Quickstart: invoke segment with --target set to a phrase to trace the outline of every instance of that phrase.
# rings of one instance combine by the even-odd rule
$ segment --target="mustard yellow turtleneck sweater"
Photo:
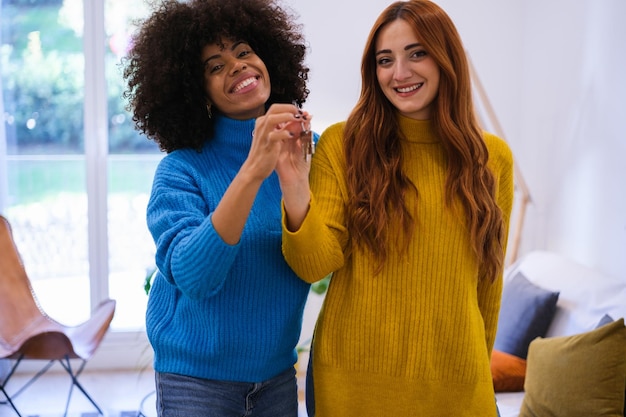
[[[315,330],[313,358],[316,417],[397,417],[401,416],[446,417],[496,417],[495,400],[489,360],[495,336],[502,288],[501,277],[493,283],[478,280],[478,264],[472,252],[465,220],[457,200],[452,209],[445,204],[444,192],[446,160],[442,146],[430,128],[430,122],[400,117],[401,128],[407,139],[402,143],[403,169],[418,189],[419,201],[406,201],[416,221],[416,230],[406,256],[392,251],[380,275],[373,275],[374,264],[367,253],[358,250],[348,260],[343,255],[348,240],[344,209],[347,198],[342,140],[344,122],[329,127],[320,138],[311,169],[312,198],[309,212],[300,229],[293,234],[283,228],[283,251],[287,261],[300,277],[311,283],[334,272]],[[497,182],[497,201],[502,210],[507,228],[513,201],[513,161],[511,152],[505,141],[486,133],[485,140],[490,153],[489,163]]]

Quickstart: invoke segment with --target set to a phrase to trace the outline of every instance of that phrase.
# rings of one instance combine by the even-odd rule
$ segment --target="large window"
[[[94,303],[109,297],[117,300],[117,308],[111,332],[126,333],[143,331],[146,297],[143,287],[146,272],[153,266],[154,245],[145,225],[145,209],[155,167],[162,155],[155,144],[136,132],[122,96],[124,84],[120,62],[128,47],[132,20],[145,14],[144,0],[0,0],[0,110],[4,123],[0,124],[0,212],[10,220],[18,246],[42,307],[54,318],[71,325],[87,319]],[[66,305],[68,292],[79,302]]]

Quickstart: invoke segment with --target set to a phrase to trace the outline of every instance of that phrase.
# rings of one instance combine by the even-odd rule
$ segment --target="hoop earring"
[[[211,119],[212,117],[212,115],[211,104],[207,104],[206,107],[208,118]]]

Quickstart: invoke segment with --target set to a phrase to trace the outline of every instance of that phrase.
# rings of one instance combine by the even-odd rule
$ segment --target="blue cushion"
[[[603,325],[608,324],[613,322],[614,320],[609,314],[605,314],[601,319],[597,325],[596,328],[602,327]]]
[[[496,336],[494,348],[501,351],[526,359],[530,342],[538,337],[544,337],[555,314],[559,293],[542,288],[529,281],[522,273],[518,272],[514,277],[505,283],[502,296],[498,330]]]

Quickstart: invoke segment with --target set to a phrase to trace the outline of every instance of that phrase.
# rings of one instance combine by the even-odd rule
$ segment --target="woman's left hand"
[[[308,112],[302,111],[300,122],[290,122],[287,128],[294,134],[292,138],[284,140],[278,159],[276,168],[283,196],[284,207],[287,214],[287,227],[294,232],[299,228],[307,213],[310,201],[309,177],[312,155],[312,142],[311,121],[312,117]]]
[[[311,124],[311,116],[308,112],[302,111],[300,122],[289,122],[286,128],[293,133],[293,137],[284,141],[277,162],[276,170],[281,182],[282,187],[290,186],[305,182],[308,188],[308,178],[313,147],[311,143],[312,139]]]

